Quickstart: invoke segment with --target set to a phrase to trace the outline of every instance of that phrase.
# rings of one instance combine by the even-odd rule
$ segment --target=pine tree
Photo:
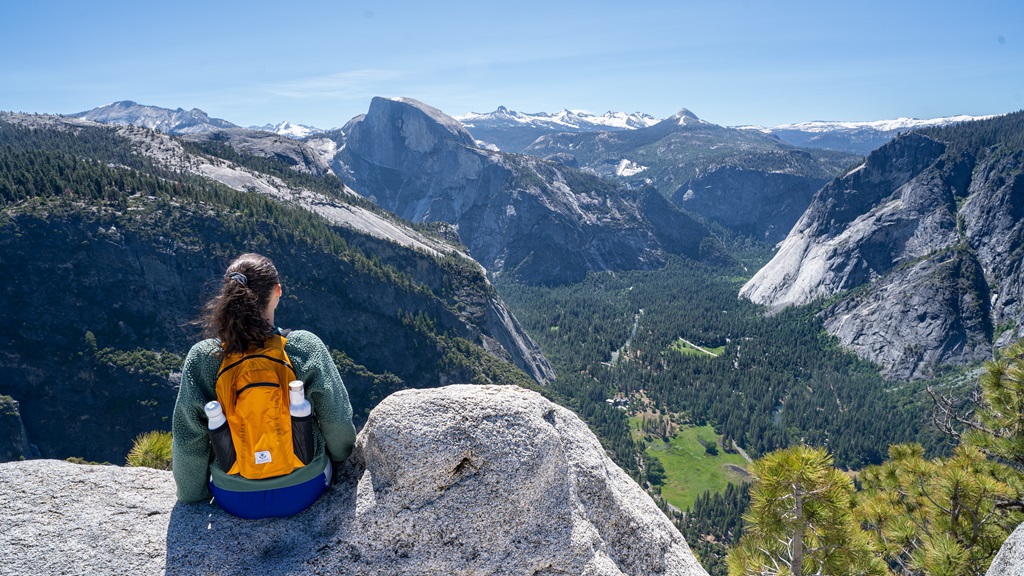
[[[827,574],[834,576],[851,575],[888,574],[887,568],[874,552],[867,536],[855,522],[851,513],[851,500],[854,490],[852,480],[833,466],[831,457],[824,449],[796,446],[769,454],[752,464],[756,480],[751,489],[751,510],[744,518],[746,528],[738,546],[728,553],[729,575],[792,576]]]
[[[977,413],[977,418],[963,438],[964,442],[976,446],[986,454],[1010,462],[1019,472],[1024,472],[1024,339],[1003,350],[999,359],[988,362],[979,381],[983,401]]]

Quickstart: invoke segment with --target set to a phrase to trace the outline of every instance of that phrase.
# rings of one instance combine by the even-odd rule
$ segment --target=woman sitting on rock
[[[212,497],[227,513],[246,518],[282,517],[298,513],[316,501],[332,482],[333,462],[347,459],[356,439],[348,393],[324,343],[310,331],[283,331],[275,328],[274,314],[283,290],[272,260],[257,254],[243,254],[228,266],[220,292],[208,302],[200,321],[208,338],[194,345],[186,358],[173,417],[173,470],[179,501],[194,502]],[[294,403],[297,389],[299,400],[308,399],[304,413],[289,412],[289,396]],[[302,432],[311,429],[312,442],[300,447]],[[305,384],[296,384],[289,395],[289,383],[297,380]]]

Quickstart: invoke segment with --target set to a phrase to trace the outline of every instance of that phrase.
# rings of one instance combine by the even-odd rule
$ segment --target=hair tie
[[[232,272],[227,275],[228,279],[234,280],[243,285],[247,287],[247,279],[245,275],[239,272]]]

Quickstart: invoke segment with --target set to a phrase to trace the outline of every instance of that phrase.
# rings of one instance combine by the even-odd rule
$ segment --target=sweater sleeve
[[[350,454],[355,442],[356,435],[352,417],[352,410],[348,394],[337,368],[323,342],[315,335],[307,331],[295,331],[288,335],[288,354],[296,369],[297,376],[304,381],[307,396],[311,403],[320,429],[331,457],[335,461],[345,460]]]
[[[210,498],[208,484],[211,449],[207,434],[206,417],[203,408],[206,402],[215,398],[215,379],[219,362],[213,355],[216,344],[208,340],[194,345],[186,358],[182,372],[181,383],[173,412],[172,425],[173,438],[172,449],[173,475],[176,483],[178,499],[185,502],[194,502]]]

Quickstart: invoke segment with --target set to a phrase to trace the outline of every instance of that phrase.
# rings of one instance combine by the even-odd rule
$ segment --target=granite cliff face
[[[344,145],[333,158],[333,170],[352,187],[384,208],[415,222],[447,222],[454,225],[473,257],[494,273],[510,274],[527,282],[549,284],[579,280],[590,270],[654,268],[662,264],[664,252],[680,253],[697,259],[715,251],[706,228],[666,202],[655,219],[645,210],[651,190],[630,191],[554,162],[477,148],[472,136],[454,119],[416,100],[374,98],[367,114],[346,125]]]
[[[0,396],[0,462],[20,460],[39,456],[38,448],[31,445],[21,416],[19,403],[9,396]]]
[[[1018,114],[898,138],[870,155],[864,163],[822,189],[779,248],[776,256],[743,287],[740,295],[775,309],[835,297],[821,312],[827,329],[858,354],[881,364],[887,376],[898,378],[930,377],[935,366],[977,361],[990,357],[993,345],[1002,346],[1024,335],[1020,322],[1024,228],[1024,177],[1022,173],[1022,114]]]
[[[282,574],[295,573],[377,575],[569,574],[706,576],[685,541],[645,492],[608,458],[596,437],[577,416],[533,393],[511,386],[450,386],[442,389],[400,392],[386,399],[373,411],[337,484],[309,509],[293,517],[263,521],[239,520],[208,503],[176,504],[170,472],[45,461],[0,464],[0,547],[6,551],[3,569],[12,573],[205,574]]]
[[[333,349],[358,415],[362,417],[384,396],[415,381],[435,386],[457,381],[483,382],[532,378],[542,384],[554,376],[543,354],[501,302],[479,266],[443,237],[390,216],[350,192],[303,188],[312,176],[295,174],[280,161],[279,177],[183,147],[177,139],[140,128],[103,128],[91,122],[50,117],[8,116],[0,117],[0,140],[18,153],[0,167],[0,182],[7,186],[28,160],[53,168],[59,190],[15,184],[0,213],[0,265],[17,273],[0,293],[1,315],[7,328],[0,340],[0,394],[16,399],[29,438],[45,457],[79,456],[91,460],[121,462],[137,433],[167,428],[182,358],[199,334],[191,324],[230,258],[253,249],[272,257],[281,272],[286,293],[277,316],[281,327],[312,329]]]

